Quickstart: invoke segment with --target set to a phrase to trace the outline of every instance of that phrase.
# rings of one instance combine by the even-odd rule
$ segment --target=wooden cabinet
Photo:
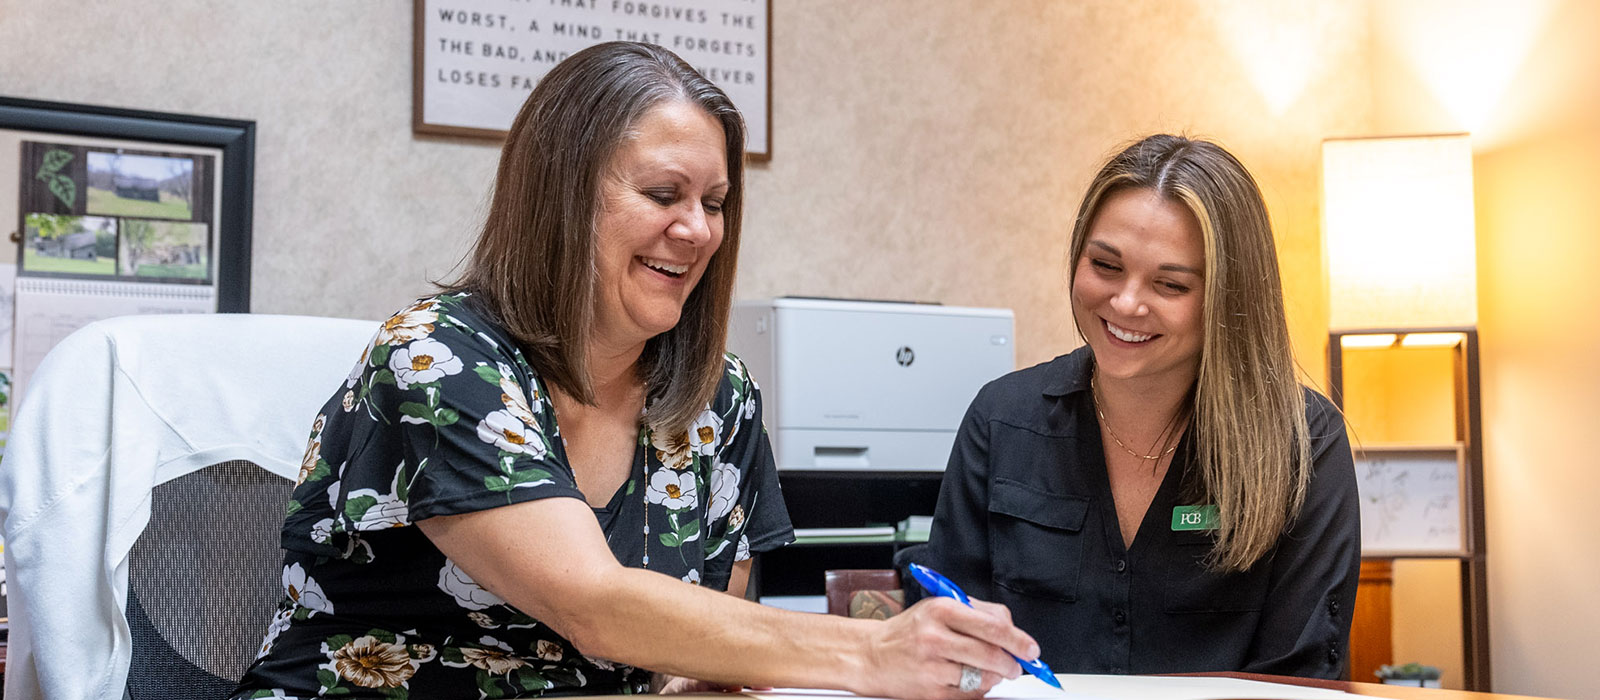
[[[1389,559],[1362,560],[1350,638],[1350,653],[1349,680],[1360,682],[1373,682],[1379,666],[1393,663],[1391,596],[1393,585],[1393,564]]]

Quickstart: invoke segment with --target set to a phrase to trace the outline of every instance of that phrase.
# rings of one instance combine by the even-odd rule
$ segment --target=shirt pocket
[[[1083,549],[1082,529],[1088,508],[1088,499],[1084,497],[1052,494],[1003,478],[997,478],[992,485],[989,504],[990,536],[994,584],[1017,593],[1071,602],[1077,598]]]
[[[1164,585],[1163,612],[1176,614],[1193,613],[1238,613],[1257,612],[1263,609],[1269,581],[1270,566],[1265,558],[1245,572],[1219,572],[1205,568],[1205,562],[1213,544],[1211,533],[1204,531],[1180,531],[1170,533],[1172,549],[1172,563]]]

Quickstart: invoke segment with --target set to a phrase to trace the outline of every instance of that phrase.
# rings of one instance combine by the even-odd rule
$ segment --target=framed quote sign
[[[415,0],[413,129],[419,133],[503,139],[529,92],[554,65],[579,50],[602,42],[623,40],[653,43],[671,50],[724,90],[743,114],[748,128],[747,153],[761,160],[771,156],[770,0]]]

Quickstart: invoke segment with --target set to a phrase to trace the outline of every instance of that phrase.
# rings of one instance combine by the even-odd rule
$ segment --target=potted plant
[[[1435,667],[1413,662],[1402,665],[1382,665],[1374,674],[1385,684],[1440,688],[1441,670]]]

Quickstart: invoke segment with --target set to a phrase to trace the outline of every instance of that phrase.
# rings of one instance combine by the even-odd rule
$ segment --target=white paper
[[[1246,698],[1293,700],[1352,700],[1365,697],[1330,689],[1220,677],[1098,675],[1077,674],[1056,674],[1070,698],[1100,698],[1106,700],[1206,700]],[[995,694],[1013,692],[1007,686],[1021,681],[1008,681],[997,685],[987,697],[1042,697],[1038,695],[1021,696]],[[1064,697],[1059,692],[1052,697]],[[1033,684],[1044,685],[1035,679]]]
[[[1073,700],[1114,700],[1110,698],[1058,690],[1031,676],[1025,676],[1013,681],[1003,681],[990,690],[985,697],[994,700],[1029,700],[1047,698]],[[852,698],[868,696],[857,696],[845,691],[818,689],[784,688],[767,691],[745,691],[743,695],[764,700],[826,700],[834,698]],[[867,700],[886,700],[890,699],[868,698]]]
[[[215,290],[212,286],[163,284],[21,277],[17,279],[15,296],[16,318],[14,330],[15,345],[12,414],[24,399],[27,380],[46,355],[61,339],[92,322],[122,315],[208,313],[216,311]]]
[[[1043,681],[1025,673],[1015,680],[1003,680],[986,694],[986,698],[1004,698],[1008,700],[1018,700],[1034,698],[1071,698],[1075,700],[1110,700],[1099,696],[1076,691],[1066,691],[1065,676],[1058,674],[1057,679],[1063,682],[1063,689],[1058,689],[1050,686]]]
[[[1235,699],[1316,700],[1355,700],[1372,698],[1328,689],[1219,677],[1150,676],[1056,674],[1064,689],[1058,690],[1029,675],[999,683],[985,696],[991,700],[1033,700],[1049,698],[1060,700],[1212,700]],[[843,691],[787,688],[768,691],[745,691],[744,695],[765,700],[817,700],[855,696]]]

